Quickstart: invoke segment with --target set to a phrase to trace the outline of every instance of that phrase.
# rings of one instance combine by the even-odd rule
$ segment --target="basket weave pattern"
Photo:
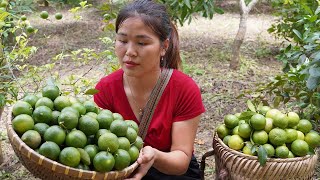
[[[52,160],[41,155],[36,152],[24,143],[20,138],[15,132],[12,127],[11,121],[12,117],[10,114],[6,124],[8,137],[13,149],[21,162],[33,175],[39,178],[46,180],[68,180],[91,179],[95,179],[114,180],[123,179],[127,177],[138,167],[138,163],[136,162],[121,171],[111,171],[106,173],[102,173],[94,171],[90,171],[69,167]]]
[[[304,157],[300,157],[284,159],[276,158],[268,158],[265,166],[261,166],[256,156],[250,156],[231,149],[223,143],[221,139],[216,135],[215,136],[213,141],[213,145],[215,156],[216,171],[217,179],[220,173],[226,173],[225,179],[238,180],[256,180],[260,179],[267,180],[305,180],[309,180],[313,178],[318,157],[315,153],[315,155],[308,155]]]

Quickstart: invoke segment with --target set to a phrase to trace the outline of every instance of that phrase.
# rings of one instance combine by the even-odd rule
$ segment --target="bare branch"
[[[240,5],[240,14],[242,14],[246,13],[247,9],[246,11],[247,7],[244,0],[241,0],[239,1]]]
[[[248,4],[247,9],[249,13],[251,10],[259,0],[253,0]]]

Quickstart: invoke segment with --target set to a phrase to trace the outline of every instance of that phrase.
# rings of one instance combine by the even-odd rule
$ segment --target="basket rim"
[[[136,161],[129,166],[120,171],[99,172],[97,171],[79,169],[61,164],[60,162],[52,160],[38,153],[23,142],[18,135],[14,130],[12,126],[12,117],[13,119],[12,110],[12,106],[9,110],[8,117],[5,123],[6,125],[8,137],[9,137],[11,146],[15,146],[13,142],[13,141],[17,141],[19,145],[20,146],[16,148],[22,155],[21,149],[25,148],[28,152],[27,156],[30,160],[31,161],[37,164],[38,162],[34,161],[31,157],[31,154],[37,157],[42,161],[46,161],[50,164],[58,166],[68,170],[69,171],[73,171],[90,174],[92,177],[103,176],[105,177],[106,175],[111,174],[127,173],[128,171],[132,170],[132,173],[139,165],[140,164]],[[54,170],[50,169],[53,171],[57,173],[62,173],[56,170],[59,168],[55,168]],[[73,175],[67,174],[71,177]]]
[[[242,153],[238,151],[234,150],[230,148],[225,144],[224,143],[218,136],[217,132],[215,132],[214,137],[214,138],[223,148],[229,152],[237,155],[240,156],[253,160],[257,160],[258,162],[258,158],[257,156],[253,156]],[[317,158],[317,153],[316,153],[312,155],[307,155],[302,157],[286,158],[267,158],[267,162],[291,162],[300,161],[313,158]],[[316,149],[315,150],[316,152]]]

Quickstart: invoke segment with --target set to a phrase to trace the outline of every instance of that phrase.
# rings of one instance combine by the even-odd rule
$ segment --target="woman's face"
[[[121,66],[125,73],[129,76],[141,77],[142,76],[148,74],[153,71],[160,71],[160,59],[165,53],[165,49],[168,43],[169,42],[161,43],[159,37],[138,17],[133,17],[127,19],[121,24],[119,28],[116,36],[115,51]]]

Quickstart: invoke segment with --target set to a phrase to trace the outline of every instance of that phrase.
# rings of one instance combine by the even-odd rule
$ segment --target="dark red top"
[[[144,141],[144,145],[149,145],[162,151],[166,152],[170,151],[171,143],[171,130],[173,122],[188,120],[193,118],[205,112],[205,109],[203,105],[200,90],[196,83],[188,76],[177,70],[174,70],[170,80],[161,97],[156,108],[148,130],[147,135]],[[120,113],[126,120],[130,119],[136,121],[139,125],[139,122],[136,118],[131,108],[123,87],[123,70],[121,69],[101,79],[99,83],[95,86],[100,92],[94,95],[94,100],[98,106],[104,109],[109,109],[110,111]]]

